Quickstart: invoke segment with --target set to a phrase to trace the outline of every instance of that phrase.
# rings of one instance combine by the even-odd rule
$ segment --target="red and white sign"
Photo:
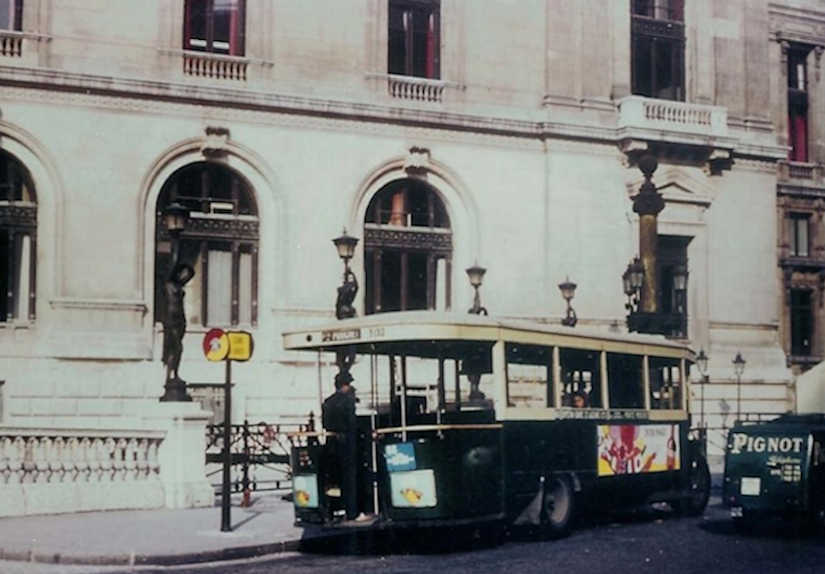
[[[223,330],[218,328],[213,328],[208,331],[205,336],[203,342],[203,350],[207,359],[211,361],[222,361],[226,359],[230,349],[229,338]]]

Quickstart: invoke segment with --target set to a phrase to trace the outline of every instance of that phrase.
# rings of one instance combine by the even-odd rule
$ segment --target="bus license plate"
[[[740,490],[740,494],[750,496],[758,496],[760,493],[761,483],[761,479],[758,477],[742,477],[741,481]]]

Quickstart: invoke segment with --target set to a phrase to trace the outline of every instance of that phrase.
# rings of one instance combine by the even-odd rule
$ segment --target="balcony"
[[[443,99],[443,94],[446,87],[447,83],[443,81],[409,76],[387,75],[387,82],[388,94],[394,98],[426,102],[433,102],[440,103]]]
[[[622,148],[627,153],[646,149],[653,143],[660,149],[662,155],[667,155],[669,150],[677,156],[685,158],[686,152],[699,162],[708,161],[711,172],[715,173],[730,166],[730,156],[737,139],[728,135],[727,111],[725,107],[713,106],[635,96],[628,96],[618,101],[618,116],[617,131]]]
[[[22,33],[8,30],[0,30],[0,56],[5,57],[21,57],[22,55],[23,39],[24,37]]]
[[[183,56],[183,70],[186,75],[212,79],[221,79],[241,81],[246,81],[248,62],[245,58],[227,56],[204,52],[198,52],[184,51]]]
[[[634,96],[629,96],[619,101],[619,129],[642,132],[649,131],[659,139],[671,137],[679,137],[724,138],[728,137],[727,120],[727,110],[723,107],[694,104],[677,101],[663,100]]]

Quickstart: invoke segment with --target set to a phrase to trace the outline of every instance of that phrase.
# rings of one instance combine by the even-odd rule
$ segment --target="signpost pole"
[[[230,495],[231,443],[231,359],[225,359],[226,371],[226,375],[224,389],[224,417],[223,452],[222,497],[221,495],[222,507],[221,532],[228,532],[232,530],[231,525],[231,493]]]

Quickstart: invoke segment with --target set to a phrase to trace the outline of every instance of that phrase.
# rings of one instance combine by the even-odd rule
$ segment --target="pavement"
[[[282,498],[283,492],[257,492],[252,494],[249,507],[241,507],[240,495],[234,495],[231,513],[231,532],[221,532],[221,507],[169,510],[107,511],[5,518],[0,519],[0,574],[47,574],[136,570],[149,566],[163,566],[235,560],[298,551],[307,540],[318,542],[323,538],[341,534],[314,527],[298,528],[293,525],[293,504]],[[716,461],[711,461],[713,494],[719,495],[722,479]]]
[[[304,540],[334,535],[316,528],[298,528],[293,525],[293,504],[280,498],[283,492],[252,493],[249,507],[240,507],[241,497],[234,497],[231,512],[231,532],[221,532],[221,507],[170,510],[110,511],[4,518],[0,519],[0,574],[39,572],[76,572],[113,571],[102,567],[120,566],[129,569],[146,565],[173,565],[220,561],[297,551]],[[70,565],[96,566],[101,568],[79,568]]]

